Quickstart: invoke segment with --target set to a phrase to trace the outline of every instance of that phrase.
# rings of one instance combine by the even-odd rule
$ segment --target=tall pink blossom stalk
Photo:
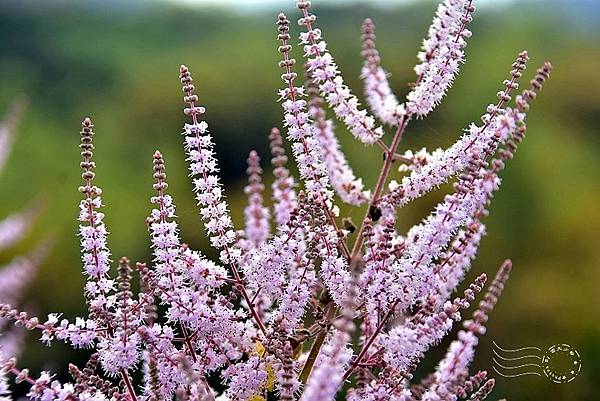
[[[372,20],[368,18],[363,22],[362,29],[362,56],[364,61],[361,73],[361,77],[364,83],[365,95],[372,111],[382,122],[396,127],[400,122],[400,118],[406,114],[406,108],[404,104],[401,104],[392,91],[388,78],[388,74],[381,65],[381,59],[378,51],[375,45],[375,26]]]
[[[399,150],[403,136],[412,119],[426,117],[443,99],[463,62],[474,7],[471,0],[445,0],[439,6],[418,57],[417,78],[405,101],[395,95],[375,45],[374,22],[367,18],[362,27],[363,82],[370,115],[349,88],[329,50],[308,1],[299,0],[299,39],[294,41],[289,18],[281,12],[276,19],[282,86],[278,92],[282,110],[282,128],[273,128],[269,136],[273,177],[265,176],[258,152],[249,151],[246,193],[248,199],[241,228],[236,230],[220,178],[215,148],[220,134],[208,132],[209,112],[202,105],[189,67],[180,66],[179,77],[184,95],[184,150],[204,230],[219,258],[212,260],[184,242],[178,224],[175,203],[168,189],[165,155],[157,150],[152,157],[153,193],[147,222],[152,259],[134,263],[122,256],[115,264],[110,253],[100,188],[96,186],[92,120],[84,119],[81,132],[82,179],[79,224],[87,314],[70,320],[54,313],[42,320],[14,307],[31,265],[21,258],[19,274],[12,274],[14,266],[0,272],[0,317],[26,329],[39,331],[44,344],[60,341],[93,351],[84,367],[69,365],[72,381],[62,382],[49,372],[33,373],[18,366],[18,361],[0,349],[0,400],[11,400],[8,377],[30,384],[30,400],[135,401],[267,401],[329,401],[341,398],[344,389],[347,401],[452,401],[462,398],[481,401],[492,392],[495,381],[484,371],[470,372],[469,368],[488,316],[498,301],[513,264],[507,259],[485,291],[486,274],[482,273],[458,292],[486,234],[484,219],[489,213],[491,200],[500,187],[502,171],[524,139],[528,110],[550,74],[551,63],[544,63],[525,90],[517,92],[530,55],[525,51],[518,54],[494,101],[484,109],[480,122],[469,123],[453,144],[443,150]],[[375,186],[369,190],[340,147],[333,115],[364,145],[376,145],[384,155]],[[403,233],[396,224],[398,210],[450,181],[453,187],[423,220]],[[465,314],[471,315],[436,368],[423,381],[413,383],[413,374],[431,347],[441,342]],[[301,68],[292,56],[296,41],[304,52],[305,86],[297,82]],[[345,215],[349,207],[361,207],[365,217],[356,221]],[[17,238],[27,224],[8,224],[7,232]],[[288,165],[287,146],[299,174],[294,178]],[[3,343],[10,354],[20,337]],[[484,294],[474,312],[468,312],[483,290]],[[402,175],[395,176],[396,162]],[[383,126],[393,128],[387,136]]]
[[[428,114],[439,104],[455,78],[458,72],[460,64],[464,61],[464,47],[466,47],[466,40],[471,36],[471,32],[467,28],[468,23],[472,20],[472,14],[475,10],[472,0],[445,0],[438,8],[436,15],[429,30],[429,36],[423,43],[423,50],[419,55],[420,63],[414,68],[418,75],[418,79],[413,90],[407,96],[407,107],[410,112],[423,117]]]
[[[274,215],[276,225],[281,226],[287,223],[291,213],[297,206],[295,187],[295,182],[286,166],[288,160],[283,147],[283,142],[279,128],[272,128],[269,138],[272,156],[271,163],[273,167],[273,174],[275,178],[272,185],[272,192]]]

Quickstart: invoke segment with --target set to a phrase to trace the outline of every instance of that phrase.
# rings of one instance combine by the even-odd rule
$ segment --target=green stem
[[[331,321],[334,317],[336,312],[336,308],[334,304],[330,301],[326,307],[326,319],[327,325],[317,336],[313,344],[308,357],[302,370],[300,374],[299,379],[301,383],[306,384],[309,376],[316,361],[318,355],[328,333]]]

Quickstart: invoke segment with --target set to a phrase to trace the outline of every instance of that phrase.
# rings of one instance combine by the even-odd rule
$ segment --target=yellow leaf
[[[259,356],[262,357],[265,355],[266,351],[265,347],[264,346],[260,341],[256,341],[254,348],[254,353]]]
[[[246,400],[248,401],[266,401],[264,397],[260,395],[253,395]]]
[[[267,374],[267,378],[265,384],[265,389],[268,391],[273,391],[276,379],[275,371],[274,370],[270,364],[266,364],[266,368],[265,369]]]

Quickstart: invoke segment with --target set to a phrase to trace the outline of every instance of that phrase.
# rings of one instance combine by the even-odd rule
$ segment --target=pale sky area
[[[204,5],[230,7],[234,7],[237,9],[245,9],[249,8],[262,10],[269,9],[276,9],[294,7],[295,0],[166,0],[170,2],[187,4],[192,5]],[[400,4],[412,3],[425,0],[317,0],[317,4],[330,5],[336,5],[358,3],[364,5],[383,6],[396,6]],[[475,3],[484,7],[502,6],[515,0],[479,0]]]

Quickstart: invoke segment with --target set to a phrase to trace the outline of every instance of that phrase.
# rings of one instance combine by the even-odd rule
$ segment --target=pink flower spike
[[[351,205],[358,206],[367,202],[370,198],[370,192],[365,190],[362,179],[356,177],[342,150],[334,130],[334,126],[333,121],[326,119],[326,114],[323,108],[323,101],[313,81],[309,79],[306,83],[307,93],[310,98],[308,105],[309,112],[314,121],[313,127],[315,135],[320,145],[319,149],[322,159],[326,166],[328,175],[332,186],[343,202]]]
[[[407,107],[408,111],[422,117],[428,114],[439,104],[458,73],[460,64],[464,62],[464,47],[466,47],[466,39],[470,37],[472,33],[465,27],[472,19],[472,14],[475,10],[472,0],[445,0],[438,8],[436,15],[429,30],[429,37],[423,42],[423,50],[418,56],[421,63],[415,67],[418,77],[415,87],[407,96]]]
[[[205,112],[204,107],[195,105],[199,98],[194,93],[195,89],[190,71],[186,66],[180,66],[180,78],[184,94],[184,102],[189,105],[184,110],[185,114],[192,116],[192,124],[185,124],[183,134],[185,138],[185,149],[188,156],[189,167],[194,184],[194,190],[198,203],[201,207],[200,212],[213,247],[221,251],[221,260],[227,264],[235,263],[240,253],[231,247],[235,237],[232,221],[229,212],[229,207],[224,197],[222,186],[216,173],[218,172],[217,161],[214,155],[212,136],[208,133],[208,123],[197,118]]]
[[[368,115],[366,110],[360,109],[358,100],[345,83],[331,54],[328,50],[326,42],[322,38],[321,30],[313,26],[317,16],[309,14],[310,1],[301,0],[296,4],[303,14],[298,23],[307,30],[300,35],[300,41],[303,46],[308,66],[308,71],[314,82],[318,84],[322,94],[339,119],[343,121],[354,136],[362,142],[371,145],[377,142],[384,134],[382,127],[376,127],[375,120],[372,116]]]
[[[375,46],[375,26],[372,20],[368,18],[362,23],[362,50],[361,54],[364,60],[361,72],[361,78],[364,84],[366,97],[373,114],[383,122],[391,126],[398,126],[406,112],[404,104],[400,104],[398,100],[391,90],[388,80],[388,73],[380,66],[381,58]]]
[[[504,81],[505,88],[497,94],[499,101],[494,105],[489,105],[486,114],[482,115],[482,125],[471,124],[460,139],[443,152],[435,152],[423,167],[416,169],[409,175],[404,177],[399,185],[394,186],[381,200],[381,208],[392,207],[401,207],[418,198],[447,181],[451,177],[466,168],[472,160],[474,155],[484,160],[495,152],[502,140],[506,139],[509,128],[502,117],[505,113],[504,104],[510,100],[510,93],[519,86],[515,82],[525,68],[528,58],[527,51],[522,51],[513,64],[511,72],[511,79]],[[383,212],[392,213],[391,209]]]
[[[88,287],[93,285],[95,291],[86,291],[86,298],[89,306],[90,312],[102,321],[108,317],[107,312],[110,306],[107,297],[113,287],[112,282],[108,277],[110,258],[110,252],[107,245],[107,231],[104,221],[104,213],[98,211],[102,205],[101,197],[102,190],[93,184],[95,164],[92,160],[94,146],[92,142],[94,134],[93,130],[94,126],[90,118],[85,118],[82,123],[81,140],[80,144],[82,160],[80,164],[83,171],[82,177],[85,185],[79,187],[79,191],[86,196],[80,203],[79,225],[79,234],[81,238],[82,258],[84,266],[84,274],[88,276]]]
[[[319,144],[315,137],[309,114],[305,110],[306,102],[300,98],[304,93],[303,89],[293,86],[297,75],[292,71],[292,67],[295,63],[295,59],[290,58],[289,29],[289,20],[282,12],[278,17],[278,38],[281,42],[279,49],[283,56],[280,66],[285,70],[282,79],[286,87],[282,92],[284,96],[282,105],[285,113],[284,119],[288,132],[289,139],[294,142],[292,148],[302,178],[307,192],[308,204],[312,206],[312,213],[318,224],[312,233],[322,245],[319,250],[322,262],[320,272],[321,277],[335,302],[340,305],[345,297],[350,278],[347,259],[340,254],[338,248],[341,244],[339,235],[335,227],[335,217],[333,213],[333,196],[327,174],[327,169],[320,157]]]
[[[278,226],[284,225],[288,220],[291,212],[297,206],[294,179],[290,175],[289,170],[285,167],[288,160],[283,147],[283,143],[279,129],[273,127],[269,137],[272,156],[271,162],[273,166],[273,172],[275,179],[272,185],[272,192],[275,221]]]
[[[270,228],[269,217],[269,212],[267,208],[263,206],[263,196],[264,186],[262,183],[262,174],[263,170],[260,166],[260,158],[256,151],[251,151],[247,160],[248,164],[247,172],[248,176],[248,184],[244,190],[248,198],[248,206],[244,209],[245,221],[246,222],[245,233],[250,246],[254,248],[258,247],[266,241],[269,235]]]
[[[461,386],[468,376],[468,368],[473,359],[479,336],[485,333],[484,325],[488,319],[488,315],[494,308],[510,274],[513,263],[509,260],[505,260],[501,266],[479,305],[478,309],[473,313],[473,318],[463,323],[465,329],[458,332],[458,339],[452,342],[445,357],[440,363],[435,373],[434,381],[428,391],[423,395],[422,399],[428,401],[436,401],[442,399],[456,399],[451,397],[457,385]]]

